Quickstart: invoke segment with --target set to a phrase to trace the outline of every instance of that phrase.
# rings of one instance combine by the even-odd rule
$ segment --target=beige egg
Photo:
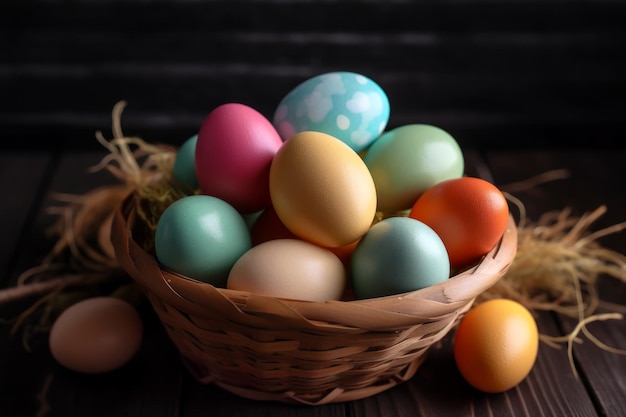
[[[111,371],[120,367],[128,362],[137,352],[141,344],[143,336],[143,324],[141,318],[135,308],[125,301],[112,297],[94,297],[79,302],[69,307],[61,313],[52,326],[49,337],[49,345],[52,356],[63,366],[74,371],[90,374],[97,374]]]
[[[244,254],[235,264],[231,270],[228,279],[227,288],[280,298],[315,301],[340,300],[346,285],[346,272],[340,259],[329,250],[298,239],[278,239],[262,243],[254,247]]]

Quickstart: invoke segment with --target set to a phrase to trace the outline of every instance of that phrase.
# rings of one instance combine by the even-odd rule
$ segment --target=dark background
[[[110,110],[119,99],[129,102],[122,119],[126,134],[177,145],[196,132],[205,115],[219,104],[236,101],[248,104],[270,118],[280,99],[301,81],[327,71],[348,70],[368,75],[386,90],[392,106],[389,128],[409,123],[434,123],[452,133],[463,147],[517,148],[532,147],[623,147],[626,128],[626,2],[605,0],[568,1],[548,0],[429,0],[417,1],[259,0],[253,1],[97,0],[93,1],[15,0],[0,3],[0,148],[49,147],[98,148],[93,134],[98,129],[110,134]]]

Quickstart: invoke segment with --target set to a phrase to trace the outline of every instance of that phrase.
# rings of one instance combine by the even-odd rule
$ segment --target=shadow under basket
[[[317,302],[286,300],[239,291],[222,289],[167,271],[132,238],[137,237],[136,197],[132,196],[125,200],[113,217],[112,240],[119,262],[126,271],[143,289],[190,372],[200,383],[213,383],[234,394],[250,399],[316,405],[362,399],[387,390],[413,377],[430,347],[443,338],[469,309],[477,296],[491,287],[502,277],[513,260],[517,247],[517,229],[511,217],[501,242],[475,265],[443,282],[414,292],[366,300]]]

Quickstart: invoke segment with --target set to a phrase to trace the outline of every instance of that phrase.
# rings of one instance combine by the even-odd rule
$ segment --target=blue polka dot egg
[[[323,132],[338,138],[357,152],[364,150],[383,132],[389,120],[390,108],[388,97],[379,85],[366,76],[351,72],[330,72],[313,77],[298,85],[281,100],[274,114],[273,123],[284,142],[298,132],[309,131]]]

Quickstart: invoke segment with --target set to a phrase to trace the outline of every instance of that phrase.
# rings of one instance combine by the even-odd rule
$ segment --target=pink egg
[[[195,166],[197,179],[203,193],[226,201],[242,213],[251,213],[265,208],[271,205],[269,190],[269,170],[274,156],[283,143],[281,137],[268,119],[251,107],[237,103],[228,103],[215,108],[205,119],[199,131],[195,154]]]

